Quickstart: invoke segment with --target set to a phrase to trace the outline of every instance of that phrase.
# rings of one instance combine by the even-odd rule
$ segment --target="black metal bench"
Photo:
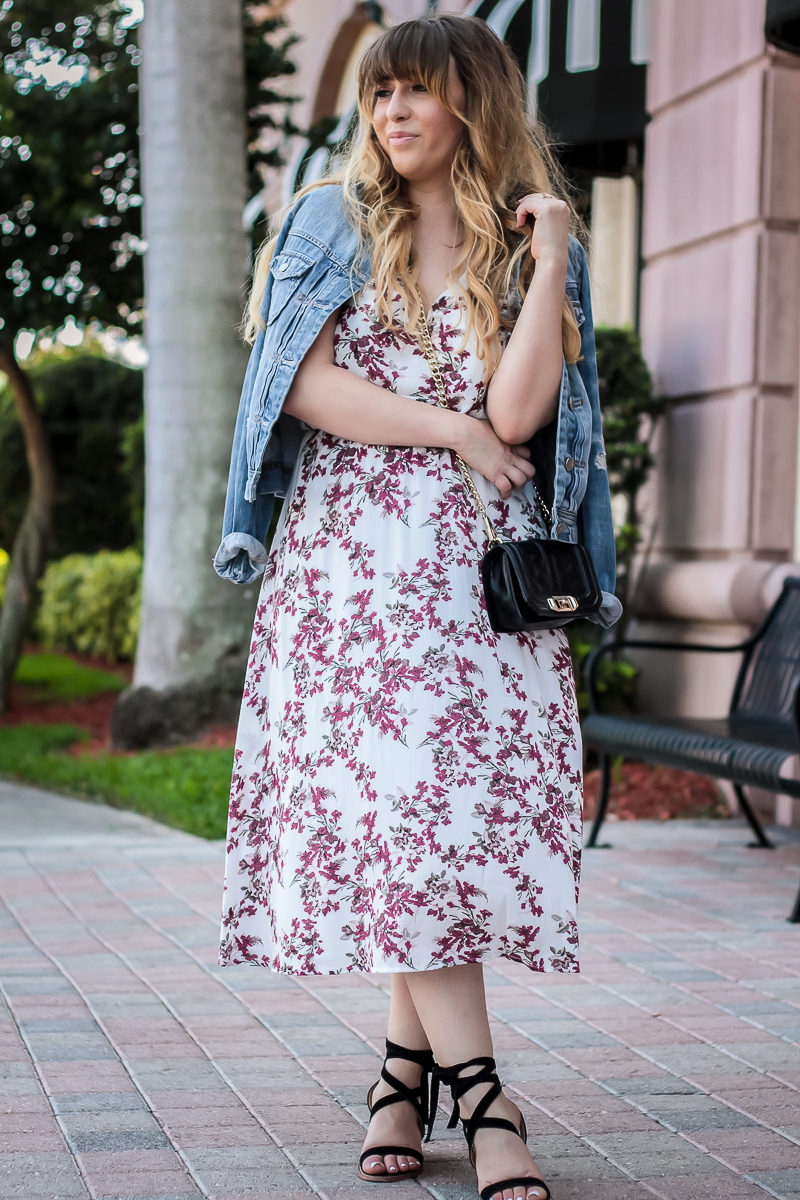
[[[800,778],[785,777],[781,772],[800,751],[800,576],[785,579],[781,593],[759,627],[744,641],[728,646],[641,639],[626,639],[601,645],[587,658],[586,671],[590,708],[582,727],[584,744],[598,751],[601,781],[597,812],[586,845],[594,848],[607,810],[611,778],[611,758],[615,756],[670,766],[731,781],[740,807],[758,840],[750,845],[772,849],[772,844],[742,790],[744,784],[800,798]],[[743,653],[727,717],[718,719],[698,719],[678,716],[618,715],[601,713],[597,687],[597,669],[600,659],[623,646],[654,650]],[[800,922],[800,890],[789,921]]]

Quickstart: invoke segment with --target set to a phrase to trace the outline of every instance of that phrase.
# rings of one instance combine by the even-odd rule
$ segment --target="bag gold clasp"
[[[553,611],[560,612],[571,612],[576,610],[578,606],[578,601],[574,596],[568,595],[562,595],[558,596],[550,596],[547,601],[548,605]]]

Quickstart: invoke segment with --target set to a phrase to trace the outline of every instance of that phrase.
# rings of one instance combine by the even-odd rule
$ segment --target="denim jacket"
[[[330,184],[313,190],[296,202],[282,224],[272,260],[261,309],[266,328],[258,330],[245,375],[234,434],[221,543],[212,562],[218,575],[235,583],[248,583],[264,572],[267,556],[264,546],[276,496],[286,496],[304,433],[301,423],[281,409],[299,365],[329,316],[369,281],[369,259],[356,260],[357,234],[345,216],[340,185]],[[614,592],[616,569],[615,544],[599,402],[594,338],[586,254],[577,239],[570,237],[566,286],[582,335],[582,357],[578,363],[563,363],[559,405],[556,418],[530,440],[538,490],[553,499],[551,537],[587,545],[604,595],[601,609],[592,619],[606,628],[616,623],[623,609]]]

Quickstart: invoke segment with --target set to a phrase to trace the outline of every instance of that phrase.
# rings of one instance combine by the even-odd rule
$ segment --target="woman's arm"
[[[333,337],[337,316],[335,312],[326,322],[298,369],[284,405],[285,411],[315,427],[341,438],[367,444],[391,446],[423,446],[457,450],[469,464],[494,483],[504,498],[533,475],[527,446],[505,445],[487,422],[438,406],[395,394],[334,363]]]
[[[537,193],[524,199],[518,209],[518,223],[523,223],[529,213],[536,217],[531,252],[536,260],[535,270],[518,318],[487,391],[487,413],[495,430],[502,439],[512,442],[525,442],[556,416],[562,373],[562,317],[567,271],[569,210],[562,201]]]

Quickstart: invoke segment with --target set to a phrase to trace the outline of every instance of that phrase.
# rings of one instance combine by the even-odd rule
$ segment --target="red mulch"
[[[608,820],[660,819],[703,817],[730,817],[730,810],[711,779],[664,767],[625,761],[619,770],[613,771]],[[110,717],[118,692],[109,692],[65,703],[41,703],[33,698],[34,688],[15,684],[11,690],[11,707],[2,719],[3,723],[73,724],[89,732],[88,743],[76,743],[70,750],[75,756],[110,749]],[[225,748],[234,746],[236,725],[214,724],[192,742],[192,746]],[[585,776],[585,816],[588,821],[594,817],[599,789],[599,770],[591,770]],[[70,654],[75,661],[85,665],[113,671],[130,682],[133,671],[132,664],[119,664],[113,667],[102,660]],[[37,647],[26,647],[26,652],[36,653]],[[115,751],[118,755],[131,752]]]
[[[732,815],[728,806],[712,779],[667,767],[624,761],[619,771],[613,768],[608,813],[608,820],[659,819],[707,817],[727,818]],[[595,815],[600,785],[600,771],[596,769],[587,773],[585,779],[585,818],[590,821]]]
[[[111,749],[110,724],[111,712],[118,695],[116,691],[103,692],[90,697],[65,702],[49,703],[35,700],[36,686],[13,684],[10,693],[10,707],[0,720],[0,724],[16,725],[24,723],[49,725],[58,724],[73,724],[89,733],[89,742],[73,744],[69,752],[76,756]],[[235,741],[236,725],[214,724],[190,744],[197,747],[232,747]],[[105,660],[71,653],[65,655],[82,665],[98,668],[119,675],[128,682],[133,678],[133,664],[108,664]],[[37,653],[37,646],[25,646],[25,653]],[[121,755],[131,752],[113,751]]]

